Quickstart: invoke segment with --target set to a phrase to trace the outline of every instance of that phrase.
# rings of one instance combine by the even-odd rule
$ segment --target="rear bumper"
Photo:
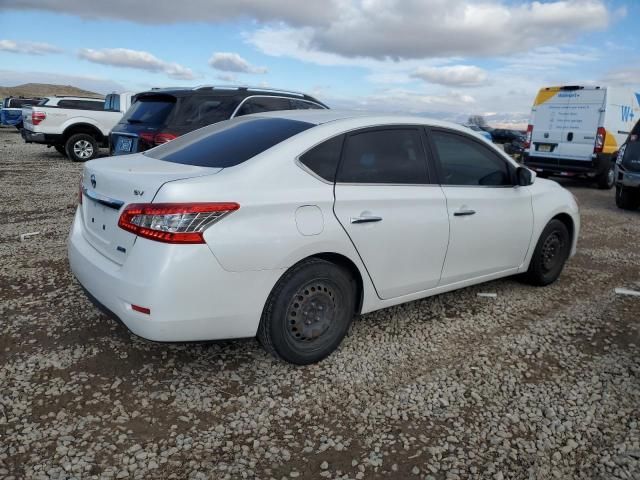
[[[108,314],[118,319],[135,334],[146,339],[165,342],[214,340],[255,336],[264,305],[273,286],[282,273],[279,269],[236,273],[224,270],[214,257],[207,245],[172,245],[138,238],[123,265],[114,263],[95,249],[84,237],[81,216],[77,212],[68,241],[68,257],[71,270],[92,301]],[[151,309],[149,315],[132,309],[132,304]]]
[[[52,145],[62,144],[63,139],[62,135],[54,134],[47,134],[38,132],[34,132],[26,129],[22,129],[21,132],[22,137],[26,143],[39,143],[43,144]]]
[[[538,157],[526,152],[523,155],[523,164],[536,171],[560,174],[565,173],[579,174],[595,176],[607,171],[609,169],[614,158],[612,154],[598,154],[594,159],[581,160],[547,157]]]

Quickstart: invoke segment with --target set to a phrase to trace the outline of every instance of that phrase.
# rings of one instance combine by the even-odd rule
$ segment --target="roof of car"
[[[353,120],[359,119],[364,124],[414,124],[438,126],[459,130],[468,131],[465,127],[455,123],[444,121],[422,116],[412,115],[404,115],[372,112],[360,111],[336,110],[321,110],[292,110],[267,112],[251,115],[258,117],[281,118],[306,122],[319,125],[331,122]]]
[[[195,87],[180,87],[158,88],[153,88],[147,91],[141,92],[137,95],[142,96],[157,94],[165,94],[177,97],[183,97],[201,94],[208,94],[215,93],[216,95],[232,97],[236,96],[240,97],[244,97],[256,95],[273,96],[281,96],[311,101],[322,104],[317,99],[307,94],[300,92],[262,87],[240,86],[225,86],[203,85]]]

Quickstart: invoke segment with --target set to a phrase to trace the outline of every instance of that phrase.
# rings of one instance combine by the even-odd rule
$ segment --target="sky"
[[[493,0],[325,0],[312,2],[289,0],[0,0],[0,85],[11,86],[30,82],[68,84],[102,93],[117,91],[142,91],[153,87],[211,85],[246,85],[288,89],[310,93],[333,108],[410,113],[463,122],[470,115],[483,115],[492,125],[526,125],[531,105],[539,87],[554,85],[628,85],[640,87],[640,0],[601,0],[525,1]]]

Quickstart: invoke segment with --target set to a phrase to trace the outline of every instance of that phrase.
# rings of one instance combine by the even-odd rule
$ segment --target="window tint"
[[[35,105],[41,100],[37,99],[19,99],[16,98],[12,99],[8,99],[7,101],[8,105],[5,106],[8,108],[21,108],[24,106]]]
[[[121,121],[122,123],[154,125],[163,125],[175,107],[176,101],[175,97],[168,95],[155,95],[140,97],[127,111]]]
[[[120,96],[117,94],[111,94],[106,97],[104,105],[104,109],[110,111],[120,111]]]
[[[236,115],[237,116],[247,115],[249,114],[266,112],[270,111],[287,110],[292,109],[289,99],[285,98],[269,97],[256,97],[252,98],[248,98],[241,107]]]
[[[457,134],[438,131],[433,131],[432,136],[438,154],[442,177],[441,183],[447,185],[499,186],[512,185],[510,171],[506,161],[479,143]]]
[[[310,102],[302,100],[291,99],[290,101],[291,105],[290,109],[323,109],[320,105]]]
[[[235,166],[257,155],[279,143],[297,134],[314,126],[310,123],[276,118],[249,118],[218,123],[197,131],[181,136],[174,140],[144,153],[150,157],[171,162],[197,166],[223,168]]]
[[[231,99],[218,96],[212,96],[194,95],[194,96],[183,98],[178,108],[176,118],[170,123],[183,126],[189,126],[197,128],[228,119],[237,104],[237,100],[235,103]]]
[[[316,174],[327,181],[334,182],[344,139],[344,135],[340,135],[324,142],[310,150],[300,157],[300,162]]]
[[[428,184],[425,158],[419,129],[390,129],[369,131],[349,136],[346,140],[342,163],[337,176],[337,181],[347,183],[379,183],[402,184]]]
[[[58,102],[58,107],[62,108],[73,109],[80,109],[91,110],[96,111],[104,109],[104,102],[99,100],[94,101],[90,100],[74,100],[70,99],[68,100],[62,100]]]

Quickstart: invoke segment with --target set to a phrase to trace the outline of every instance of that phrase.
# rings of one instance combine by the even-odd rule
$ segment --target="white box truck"
[[[525,142],[524,164],[543,177],[552,175],[585,177],[596,181],[599,188],[607,189],[612,188],[615,182],[614,171],[615,155],[620,147],[625,141],[635,122],[640,116],[640,89],[617,87],[579,86],[557,86],[542,88],[535,99],[532,109]]]

